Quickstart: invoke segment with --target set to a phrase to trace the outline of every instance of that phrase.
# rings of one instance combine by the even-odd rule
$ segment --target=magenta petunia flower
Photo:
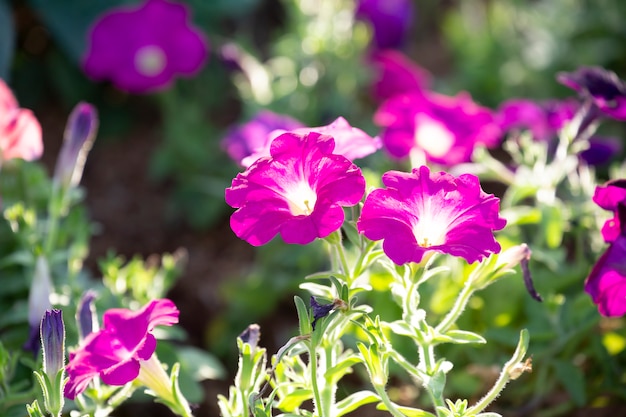
[[[98,80],[109,80],[118,88],[133,93],[146,93],[167,88],[176,75],[191,76],[197,73],[207,58],[208,44],[203,34],[196,28],[191,25],[189,8],[182,3],[177,3],[166,0],[147,0],[139,5],[114,8],[99,18],[92,27],[89,37],[89,45],[83,61],[83,69],[89,77]]]
[[[557,74],[557,80],[562,84],[577,91],[582,98],[586,100],[590,100],[601,112],[610,117],[619,120],[626,120],[626,83],[622,80],[613,72],[600,67],[582,67],[575,71],[570,73],[565,72]]]
[[[427,251],[437,251],[461,257],[472,263],[501,250],[493,235],[493,231],[502,229],[507,221],[499,217],[499,199],[483,191],[476,175],[466,174],[456,177],[444,172],[431,173],[428,167],[422,166],[409,173],[390,171],[383,175],[382,180],[387,189],[375,189],[367,196],[357,225],[359,232],[374,241],[383,240],[383,250],[392,261],[399,265],[411,262],[420,262]]]
[[[585,290],[591,297],[594,303],[598,304],[598,309],[601,314],[605,316],[623,316],[626,312],[626,234],[622,231],[612,242],[610,246],[593,267],[585,282]],[[621,209],[617,211],[626,211],[626,206],[620,203]],[[626,221],[622,215],[621,223],[625,225]]]
[[[431,77],[430,73],[412,61],[399,51],[393,50],[374,51],[369,58],[369,63],[374,69],[375,74],[372,89],[372,93],[375,99],[381,102],[396,95],[412,92],[422,92],[429,88],[431,83]]]
[[[614,216],[605,222],[601,231],[603,238],[606,242],[614,242],[621,233],[622,226],[618,214],[618,208],[619,204],[626,204],[626,179],[610,180],[602,186],[597,186],[594,193],[593,200],[597,205],[606,210],[613,212]]]
[[[343,207],[357,204],[365,192],[365,180],[359,168],[342,155],[333,154],[334,142],[332,137],[313,132],[302,135],[290,132],[278,136],[272,143],[269,157],[260,158],[244,172],[237,175],[225,192],[226,202],[236,209],[230,220],[231,228],[237,236],[255,246],[263,245],[271,240],[276,234],[280,234],[284,241],[291,244],[307,244],[318,238],[323,238],[340,228],[344,220]]]
[[[397,158],[407,157],[415,150],[423,153],[426,161],[448,166],[469,161],[475,146],[479,143],[489,147],[497,145],[501,137],[501,131],[491,111],[475,103],[467,93],[461,93],[454,98],[434,93],[412,93],[392,97],[381,105],[374,116],[375,123],[383,128],[382,137],[383,143],[390,155]]]
[[[65,388],[65,397],[72,399],[85,390],[92,379],[98,376],[108,385],[123,385],[136,379],[140,374],[143,365],[150,361],[156,348],[156,340],[152,332],[159,325],[170,326],[178,322],[179,311],[171,300],[165,299],[160,299],[152,301],[138,311],[133,311],[126,309],[110,309],[104,313],[102,329],[87,335],[77,350],[70,355],[70,360],[66,369],[69,380]]]
[[[373,43],[378,49],[398,48],[403,45],[413,22],[414,12],[413,0],[360,0],[357,5],[355,14],[357,18],[367,21],[371,24],[373,31]]]
[[[9,88],[1,78],[0,80],[0,162],[15,158],[18,158],[30,161],[40,158],[43,152],[43,146],[41,126],[31,110],[19,108],[18,102]]]
[[[262,110],[255,115],[251,120],[246,123],[231,128],[221,142],[221,146],[225,150],[232,160],[245,167],[249,166],[260,157],[269,155],[271,141],[281,133],[304,127],[302,123],[292,117],[275,113],[268,110]]]
[[[509,131],[515,129],[526,130],[530,130],[535,140],[546,141],[556,136],[562,127],[573,118],[579,105],[572,101],[558,101],[554,100],[541,103],[526,99],[512,99],[504,102],[499,108],[496,117],[498,123],[503,131]]]

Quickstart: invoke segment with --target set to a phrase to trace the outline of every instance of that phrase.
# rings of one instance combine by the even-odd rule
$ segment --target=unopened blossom
[[[373,33],[373,44],[377,49],[400,48],[405,42],[408,34],[413,22],[414,14],[414,4],[413,0],[359,0],[357,4],[355,14],[357,18],[366,21],[371,25]]]
[[[272,140],[282,132],[304,127],[302,123],[295,119],[289,116],[275,113],[268,110],[262,110],[246,123],[230,128],[221,142],[222,147],[232,160],[245,167],[249,166],[258,158],[269,155],[269,149]]]
[[[379,137],[373,137],[369,135],[362,130],[351,126],[347,120],[343,117],[339,117],[331,123],[327,125],[315,127],[304,127],[291,130],[295,134],[306,134],[310,132],[315,132],[333,137],[335,143],[335,147],[333,153],[344,156],[350,160],[360,159],[374,153],[383,146]],[[273,132],[273,135],[285,133],[284,129]],[[269,146],[267,152],[264,156],[269,155]]]
[[[371,240],[383,240],[383,251],[395,263],[399,265],[411,262],[420,262],[427,251],[436,251],[461,257],[471,263],[481,260],[489,255],[500,251],[500,246],[492,233],[505,227],[506,221],[499,217],[499,199],[483,191],[476,176],[467,173],[456,177],[444,172],[431,173],[428,167],[422,166],[409,173],[390,171],[383,175],[382,181],[386,188],[373,190],[367,197],[363,206],[361,216],[357,223],[358,230]]]
[[[141,378],[140,372],[162,375],[167,378],[163,370],[159,371],[152,358],[156,348],[156,339],[152,332],[156,326],[170,326],[178,322],[179,311],[171,300],[159,299],[152,301],[137,311],[120,308],[107,310],[104,314],[102,328],[86,336],[77,350],[72,353],[66,369],[69,380],[65,388],[65,394],[67,398],[73,399],[87,388],[89,382],[98,376],[107,385],[124,385],[139,377],[150,389],[150,378]],[[168,383],[161,381],[155,389],[164,390],[158,388]]]
[[[605,222],[601,231],[603,238],[606,242],[614,242],[621,233],[622,227],[621,221],[618,215],[618,206],[621,204],[626,204],[626,179],[610,180],[601,186],[596,187],[592,201],[602,208],[613,213],[613,217]]]
[[[88,48],[83,60],[83,68],[88,76],[97,80],[109,80],[117,87],[131,93],[146,93],[167,88],[172,82],[175,76],[194,76],[206,61],[208,53],[208,44],[203,33],[191,24],[190,9],[184,3],[172,2],[168,0],[147,0],[138,5],[122,6],[113,8],[97,19],[89,34]]]
[[[302,135],[290,132],[279,135],[271,144],[270,156],[260,158],[244,172],[237,175],[225,192],[226,203],[237,209],[232,215],[230,221],[231,228],[237,236],[255,246],[263,245],[279,233],[286,243],[297,244],[307,244],[318,238],[323,238],[340,228],[344,220],[343,207],[356,205],[365,192],[365,181],[360,169],[344,156],[333,153],[334,141],[332,137],[314,132]]]
[[[373,52],[368,59],[368,63],[372,66],[374,74],[372,89],[372,93],[375,99],[380,102],[399,94],[403,94],[411,92],[420,92],[425,91],[430,87],[431,81],[431,76],[429,72],[421,67],[399,51],[388,49]]]
[[[623,229],[612,242],[606,252],[601,256],[593,267],[585,282],[585,290],[591,297],[594,303],[598,305],[598,309],[601,314],[605,316],[623,316],[626,312],[626,234]],[[626,224],[626,206],[619,202],[620,224]]]
[[[557,80],[562,84],[577,91],[583,100],[589,101],[602,113],[609,117],[619,120],[626,120],[626,83],[622,80],[613,72],[600,67],[582,67],[575,71],[568,73],[564,72],[557,75]]]
[[[491,111],[475,103],[469,94],[461,93],[453,97],[430,92],[405,94],[392,97],[381,105],[374,116],[374,122],[384,129],[381,134],[384,146],[392,157],[404,158],[415,152],[423,153],[424,159],[428,162],[449,166],[469,161],[476,145],[480,144],[490,147],[497,145],[501,137],[501,131]]]
[[[503,131],[510,131],[514,129],[523,130],[528,130],[532,133],[533,139],[541,141],[546,141],[551,139],[556,136],[561,129],[575,116],[578,104],[573,101],[560,101],[554,100],[543,102],[538,102],[527,99],[510,99],[501,104],[497,112],[496,117],[497,122]]]
[[[43,147],[41,126],[31,110],[20,108],[18,103],[10,89],[2,79],[0,79],[0,162],[15,158],[19,158],[29,161],[40,158],[43,152]]]

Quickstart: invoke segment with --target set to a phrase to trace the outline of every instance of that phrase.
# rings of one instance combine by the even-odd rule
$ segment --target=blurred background
[[[372,135],[378,134],[371,117],[380,103],[373,88],[382,76],[371,58],[381,51],[396,50],[431,75],[433,90],[450,95],[467,90],[477,102],[494,110],[508,98],[525,98],[539,101],[572,96],[572,92],[555,81],[556,73],[588,65],[602,66],[626,78],[626,3],[622,0],[465,0],[461,1],[255,0],[186,0],[187,24],[205,40],[206,58],[192,71],[148,90],[128,92],[110,76],[95,76],[84,69],[87,52],[95,38],[94,24],[116,7],[138,7],[142,3],[117,0],[0,0],[0,76],[10,85],[22,107],[32,109],[43,126],[45,152],[42,161],[51,173],[62,141],[67,115],[80,100],[95,104],[100,114],[100,131],[86,165],[82,182],[88,214],[93,224],[87,266],[93,276],[100,277],[99,260],[114,252],[127,258],[185,250],[186,265],[169,295],[181,309],[181,322],[191,344],[214,353],[228,370],[224,379],[204,381],[198,417],[218,415],[215,396],[226,393],[236,367],[235,337],[253,321],[262,325],[262,344],[273,353],[292,336],[298,324],[292,300],[303,277],[324,265],[323,247],[290,247],[278,241],[255,249],[232,234],[227,220],[232,210],[223,200],[224,190],[240,169],[225,151],[223,140],[263,109],[292,117],[307,126],[324,126],[340,116]],[[537,306],[527,298],[520,279],[493,286],[463,318],[495,344],[487,350],[445,352],[456,361],[475,364],[449,383],[453,391],[472,399],[495,377],[491,364],[503,362],[502,347],[510,348],[510,334],[530,323],[535,365],[533,375],[508,387],[498,405],[506,416],[579,416],[626,415],[624,376],[626,338],[614,331],[611,341],[586,336],[597,329],[598,317],[576,316],[585,270],[566,279],[554,281],[548,272],[536,276],[540,292],[559,295],[572,302],[567,313]],[[397,400],[419,401],[409,382],[399,375],[393,383]],[[395,312],[381,285],[368,302]],[[623,125],[606,123],[606,135],[625,137]],[[433,304],[447,298],[444,289],[433,289]],[[374,171],[389,163],[372,158],[365,161]],[[602,321],[604,327],[623,329],[621,319]],[[130,405],[119,415],[133,415],[142,406]],[[155,415],[169,415],[159,405],[150,407]],[[363,382],[356,374],[349,382],[357,386]],[[119,31],[134,36],[132,28]]]

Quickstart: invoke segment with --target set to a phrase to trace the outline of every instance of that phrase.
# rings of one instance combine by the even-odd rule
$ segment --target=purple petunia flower
[[[260,157],[269,155],[270,142],[281,133],[273,133],[278,130],[288,131],[304,127],[302,123],[289,116],[278,114],[267,110],[263,110],[254,115],[256,116],[246,123],[232,128],[228,131],[221,143],[222,147],[232,159],[232,160],[245,167],[249,166]]]
[[[614,242],[621,233],[622,225],[618,213],[618,208],[619,204],[626,204],[626,179],[611,180],[601,186],[597,186],[594,193],[593,200],[597,205],[606,210],[613,211],[614,217],[606,221],[603,226],[601,231],[603,238],[606,242]]]
[[[588,148],[580,152],[579,156],[586,163],[591,166],[597,166],[606,164],[612,160],[616,155],[622,151],[623,146],[621,138],[611,137],[607,137],[593,136],[588,139],[589,144]]]
[[[225,192],[226,202],[236,209],[230,220],[231,228],[237,236],[255,246],[263,245],[279,233],[286,243],[307,244],[317,238],[323,238],[340,228],[344,220],[343,207],[357,204],[365,192],[365,180],[359,168],[342,155],[333,154],[334,142],[332,137],[314,132],[301,135],[290,132],[278,136],[272,143],[269,157],[260,158],[244,172],[237,175]]]
[[[372,88],[372,93],[375,99],[381,102],[396,95],[412,92],[422,92],[429,88],[431,83],[431,77],[430,73],[412,61],[399,51],[391,50],[381,50],[373,53],[369,58],[369,64],[374,68],[375,76]]]
[[[390,171],[383,175],[382,180],[387,189],[376,189],[367,196],[357,225],[359,232],[372,240],[383,240],[383,250],[392,261],[399,265],[411,262],[420,262],[427,251],[436,251],[462,257],[470,263],[480,260],[489,255],[500,251],[500,246],[493,236],[493,231],[502,229],[507,221],[499,217],[499,199],[483,191],[476,175],[466,174],[456,177],[444,172],[431,173],[428,167],[422,166],[409,173]]]
[[[585,290],[591,297],[594,303],[598,304],[598,309],[601,314],[605,316],[623,316],[626,312],[626,231],[622,229],[606,251],[598,260],[591,271],[585,282]],[[626,206],[620,201],[617,210],[618,223],[622,225],[626,225]]]
[[[500,126],[503,131],[509,131],[514,129],[531,130],[534,140],[546,141],[557,135],[561,128],[575,116],[578,104],[573,101],[560,101],[554,100],[541,103],[525,99],[512,99],[506,101],[499,107],[496,118]]]
[[[189,9],[186,5],[165,0],[146,0],[142,5],[114,8],[99,18],[91,29],[88,48],[83,61],[83,69],[89,77],[98,80],[109,80],[118,88],[133,93],[147,93],[168,87],[176,75],[192,76],[199,70],[207,58],[208,44],[203,34],[190,24]]]
[[[383,128],[382,137],[383,143],[390,155],[397,158],[408,157],[414,149],[424,154],[426,161],[449,166],[469,161],[476,144],[483,144],[489,147],[497,145],[501,136],[501,131],[490,110],[475,103],[467,93],[460,93],[455,98],[433,93],[413,93],[393,97],[382,104],[374,116],[375,123]]]
[[[615,73],[600,67],[582,67],[575,71],[570,73],[565,72],[557,74],[557,80],[562,84],[577,91],[583,99],[591,101],[601,112],[610,117],[619,120],[626,120],[626,84]]]
[[[357,5],[355,16],[358,18],[367,21],[371,24],[373,31],[373,43],[378,49],[398,48],[403,45],[413,21],[414,9],[412,0],[360,0]]]
[[[85,390],[92,379],[98,376],[108,385],[123,385],[134,380],[139,376],[143,366],[151,361],[156,348],[156,339],[152,333],[155,327],[161,325],[170,326],[178,322],[179,311],[171,300],[165,299],[159,299],[152,301],[138,311],[133,311],[126,309],[110,309],[104,313],[102,329],[87,335],[77,350],[70,355],[70,360],[66,369],[69,380],[65,388],[65,397],[72,399]],[[151,378],[145,378],[150,389]]]

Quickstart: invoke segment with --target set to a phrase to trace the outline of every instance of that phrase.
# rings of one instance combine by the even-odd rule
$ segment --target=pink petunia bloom
[[[98,80],[109,80],[117,87],[131,93],[146,93],[167,88],[176,75],[191,76],[197,73],[207,58],[208,44],[203,34],[190,23],[189,9],[186,5],[165,0],[147,0],[140,5],[126,6],[114,8],[99,18],[92,27],[89,37],[89,45],[83,61],[83,69],[89,77]]]
[[[530,130],[535,140],[544,141],[550,140],[557,135],[561,128],[575,116],[578,104],[573,101],[558,101],[554,100],[541,103],[526,99],[512,99],[504,102],[499,108],[495,119],[503,131],[509,131],[515,129],[526,130]]]
[[[356,205],[365,192],[365,181],[360,169],[344,156],[333,154],[334,142],[332,137],[314,132],[303,134],[289,132],[279,136],[272,142],[269,157],[260,158],[244,172],[237,175],[225,192],[226,203],[237,209],[230,218],[231,228],[237,236],[255,246],[263,245],[271,240],[276,234],[280,234],[284,241],[291,244],[307,244],[318,238],[323,238],[340,228],[344,220],[343,207]]]
[[[383,250],[394,263],[400,265],[410,262],[420,262],[427,251],[436,251],[462,257],[470,263],[480,260],[489,255],[500,251],[500,246],[493,236],[493,231],[502,229],[507,221],[499,217],[499,199],[483,191],[476,175],[466,174],[456,177],[444,172],[431,173],[428,167],[422,166],[409,173],[390,171],[383,175],[382,180],[387,189],[376,189],[367,196],[357,225],[359,232],[374,241],[383,240]]]
[[[622,226],[618,214],[618,208],[619,204],[626,204],[626,179],[611,180],[601,186],[597,186],[594,193],[593,200],[597,205],[606,210],[613,212],[614,216],[605,222],[601,231],[603,238],[606,242],[614,242],[621,233]]]
[[[383,143],[390,155],[396,158],[405,158],[415,151],[423,153],[426,161],[447,166],[469,161],[476,145],[481,144],[490,147],[498,145],[501,135],[501,131],[490,110],[479,105],[473,101],[468,93],[461,93],[454,97],[445,96],[435,93],[411,93],[393,97],[382,104],[374,116],[375,123],[383,128],[382,135]]]
[[[162,388],[166,382],[154,387],[156,380],[151,382],[151,378],[142,378],[146,373],[164,375],[164,370],[158,371],[158,364],[155,368],[153,357],[156,347],[156,339],[152,333],[155,327],[160,325],[169,326],[178,323],[179,311],[170,299],[160,299],[152,301],[136,312],[126,309],[110,309],[104,313],[102,329],[87,335],[77,350],[70,355],[70,360],[66,368],[69,379],[64,392],[66,397],[72,399],[84,391],[91,380],[98,376],[108,385],[123,385],[138,378],[147,386],[157,392],[167,392],[170,388]]]
[[[601,314],[605,316],[623,316],[626,312],[626,234],[623,230],[613,241],[605,253],[601,256],[593,267],[585,282],[585,290],[591,297],[594,303],[598,304],[598,309]],[[622,225],[626,223],[624,216],[626,211],[626,207],[620,202],[621,220]]]
[[[372,89],[372,93],[375,99],[381,102],[396,95],[413,92],[422,92],[429,88],[431,83],[431,77],[430,73],[412,61],[399,51],[393,50],[381,50],[373,52],[369,58],[369,63],[374,69],[375,74]]]
[[[29,109],[20,109],[17,101],[9,88],[4,81],[0,79],[0,162],[15,158],[18,158],[30,161],[40,158],[43,152],[42,130],[40,125],[33,113]]]
[[[230,128],[226,135],[222,140],[221,145],[231,159],[244,167],[248,167],[255,161],[263,156],[268,156],[271,141],[281,133],[304,127],[302,123],[295,119],[289,116],[275,113],[268,110],[262,110],[246,123]]]
[[[622,80],[613,72],[600,67],[582,67],[575,71],[570,73],[565,72],[557,74],[557,80],[562,84],[578,92],[583,99],[591,102],[601,112],[607,116],[619,120],[626,120],[626,83]]]

